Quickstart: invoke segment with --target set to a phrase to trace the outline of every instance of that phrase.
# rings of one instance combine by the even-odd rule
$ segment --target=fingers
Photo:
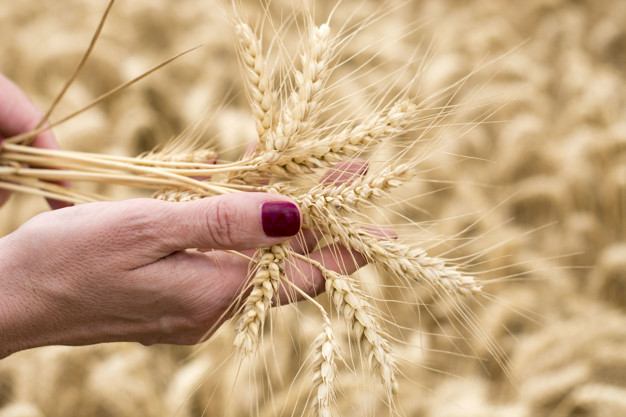
[[[0,90],[2,93],[0,96],[0,136],[9,137],[13,136],[33,130],[40,122],[43,116],[41,112],[30,100],[23,91],[7,78],[0,74]],[[51,149],[58,149],[58,146],[51,131],[44,131],[36,136],[33,142],[33,146],[40,148]],[[54,209],[70,206],[72,204],[55,200],[47,199],[51,208]],[[52,182],[62,186],[69,187],[69,182]]]
[[[160,211],[156,222],[162,222],[167,228],[160,239],[161,249],[166,254],[189,248],[235,249],[242,250],[274,245],[298,233],[301,225],[301,219],[299,209],[291,200],[284,196],[262,193],[236,193],[197,200],[186,203],[167,203],[167,210]]]
[[[354,181],[357,178],[366,174],[368,169],[368,163],[364,160],[357,158],[355,158],[337,163],[324,174],[321,180],[321,184],[327,186],[333,185],[338,186],[348,182]]]
[[[350,275],[368,263],[365,257],[356,251],[352,251],[341,245],[331,245],[316,251],[309,255],[309,258],[320,263],[324,267],[329,270],[345,275]],[[308,295],[314,297],[324,291],[325,280],[319,268],[304,260],[298,259],[291,259],[286,265],[286,275],[289,280]],[[281,283],[281,288],[279,298],[280,305],[298,300],[302,300],[304,297],[287,284]]]
[[[41,112],[32,102],[21,89],[8,79],[4,75],[0,74],[0,91],[2,91],[0,98],[0,134],[6,138],[33,130],[40,122],[43,116]],[[58,149],[58,146],[51,131],[46,131],[39,134],[34,140],[33,145],[37,147],[51,149]]]
[[[2,94],[0,97],[0,134],[6,138],[25,132],[32,130],[41,120],[42,114],[23,92],[12,82],[0,73],[0,90]]]
[[[368,163],[361,159],[353,159],[342,162],[336,164],[323,175],[321,182],[324,185],[333,185],[337,186],[347,182],[352,181],[366,173],[368,168]],[[293,251],[300,254],[309,253],[317,244],[322,237],[323,233],[307,229],[291,240],[290,244]],[[253,143],[248,147],[253,150],[257,143]],[[384,237],[385,233],[380,234]]]
[[[251,287],[245,285],[249,270],[249,262],[243,258],[219,251],[205,254],[186,251],[176,253],[135,271],[150,282],[163,281],[168,288],[163,294],[178,294],[186,300],[177,304],[184,307],[199,311],[201,316],[205,316],[207,324],[221,315],[224,320],[238,309],[233,304],[238,305],[245,299]],[[366,259],[360,254],[340,245],[335,245],[315,251],[309,257],[329,270],[348,276],[367,263]],[[286,263],[286,276],[289,281],[308,295],[314,297],[324,291],[325,280],[319,268],[302,259],[291,257]],[[279,293],[279,303],[284,304],[303,299],[303,295],[290,284],[281,281]]]
[[[255,153],[257,145],[257,141],[251,141],[247,146],[245,151],[244,152],[243,156],[245,157],[249,157],[253,155]]]

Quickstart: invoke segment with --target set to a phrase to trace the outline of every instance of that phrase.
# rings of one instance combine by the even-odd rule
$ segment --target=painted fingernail
[[[57,210],[62,208],[71,207],[75,205],[72,203],[57,200],[51,199],[46,199],[49,205],[52,210]]]
[[[296,235],[300,229],[301,223],[300,213],[297,206],[290,202],[279,201],[281,202],[266,202],[262,204],[262,226],[265,234],[270,237],[286,237]]]

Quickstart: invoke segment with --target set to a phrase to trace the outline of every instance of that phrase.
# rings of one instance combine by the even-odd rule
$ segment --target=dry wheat
[[[361,350],[361,354],[366,358],[369,366],[381,379],[389,397],[397,392],[398,384],[396,378],[397,369],[389,343],[373,313],[373,308],[349,278],[329,270],[323,271],[326,280],[325,287],[329,297],[350,328]]]
[[[265,148],[265,141],[267,135],[275,125],[278,113],[276,108],[277,94],[272,87],[271,71],[269,69],[263,56],[261,42],[249,26],[245,22],[239,21],[235,27],[239,43],[240,52],[240,56],[244,69],[247,91],[253,114],[255,118],[258,141],[257,147],[261,149]]]
[[[337,355],[337,349],[330,321],[327,315],[323,314],[323,330],[314,342],[314,360],[312,366],[314,371],[313,382],[313,388],[314,396],[312,405],[316,416],[323,417],[331,417],[331,409],[335,400],[335,392],[334,385],[337,371],[336,367],[335,358]]]
[[[257,348],[260,336],[268,311],[272,304],[274,296],[278,290],[281,277],[284,272],[285,249],[283,243],[267,248],[260,249],[258,265],[253,280],[251,281],[252,289],[244,304],[241,316],[238,321],[236,327],[237,335],[234,344],[242,354],[248,355],[254,352]]]

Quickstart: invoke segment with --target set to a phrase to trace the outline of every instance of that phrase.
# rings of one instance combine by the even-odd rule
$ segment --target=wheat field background
[[[461,104],[460,129],[433,129],[438,145],[420,167],[424,174],[413,188],[403,190],[402,214],[428,226],[428,235],[455,237],[432,245],[433,250],[453,258],[471,259],[470,268],[489,282],[484,291],[490,296],[470,306],[481,329],[453,329],[455,310],[443,302],[421,306],[399,305],[391,312],[405,331],[398,349],[403,377],[397,399],[398,415],[450,417],[457,416],[626,416],[626,27],[626,2],[619,0],[538,0],[515,2],[433,0],[394,2],[344,0],[333,13],[335,2],[308,2],[320,23],[331,13],[335,22],[375,17],[342,52],[340,75],[359,69],[363,73],[334,92],[357,102],[371,90],[399,89],[411,83],[417,72],[401,68],[419,68],[420,94],[431,94],[464,79],[441,103]],[[234,159],[255,136],[254,123],[243,89],[232,29],[218,2],[207,0],[117,2],[91,59],[55,113],[59,117],[89,103],[92,99],[183,50],[203,43],[202,47],[54,130],[63,149],[133,156],[153,149],[193,126],[201,126],[205,139],[213,141],[221,157]],[[299,371],[306,359],[293,340],[314,334],[305,317],[285,314],[262,361],[243,364],[243,370],[223,358],[234,334],[227,326],[201,350],[186,347],[113,344],[77,348],[51,347],[22,352],[0,361],[0,417],[306,415],[306,392]],[[105,2],[27,0],[0,4],[0,71],[16,82],[44,110],[78,62],[106,6]],[[338,416],[394,415],[367,387],[373,381],[346,372],[337,399]],[[0,211],[2,237],[47,206],[38,198],[16,194]],[[140,195],[133,191],[101,185],[75,184],[120,199]],[[274,0],[264,9],[275,18],[300,8],[287,0]],[[251,24],[263,19],[259,2],[245,1],[240,6]],[[260,373],[261,379],[239,382],[237,373]],[[296,26],[285,27],[287,45]],[[429,314],[413,319],[422,307]],[[495,341],[499,349],[494,351],[487,340]]]

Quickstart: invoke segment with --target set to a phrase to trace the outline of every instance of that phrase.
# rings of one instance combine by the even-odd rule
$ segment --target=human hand
[[[33,130],[41,120],[43,115],[24,93],[12,82],[0,73],[0,152],[2,139]],[[58,149],[58,146],[51,131],[44,131],[36,136],[32,144],[35,147],[51,149]],[[50,207],[56,209],[68,206],[68,203],[55,200],[48,200]],[[4,205],[10,194],[5,190],[0,189],[0,206]]]
[[[284,196],[260,193],[238,193],[182,203],[173,203],[148,199],[137,199],[118,202],[93,203],[40,214],[0,241],[0,357],[28,348],[54,344],[79,345],[113,341],[136,341],[145,344],[162,343],[195,344],[229,317],[229,308],[244,288],[249,266],[248,259],[223,250],[229,249],[241,251],[276,244],[299,231],[300,225],[299,210]],[[310,231],[290,240],[294,250],[322,263],[326,268],[343,273],[352,273],[366,262],[361,256],[342,247],[326,248],[309,253],[318,241]],[[323,290],[324,281],[319,271],[303,261],[292,260],[288,263],[286,273],[288,279],[312,296]],[[283,290],[280,295],[281,304],[290,301],[294,296]],[[187,248],[215,249],[206,251],[192,251]]]

